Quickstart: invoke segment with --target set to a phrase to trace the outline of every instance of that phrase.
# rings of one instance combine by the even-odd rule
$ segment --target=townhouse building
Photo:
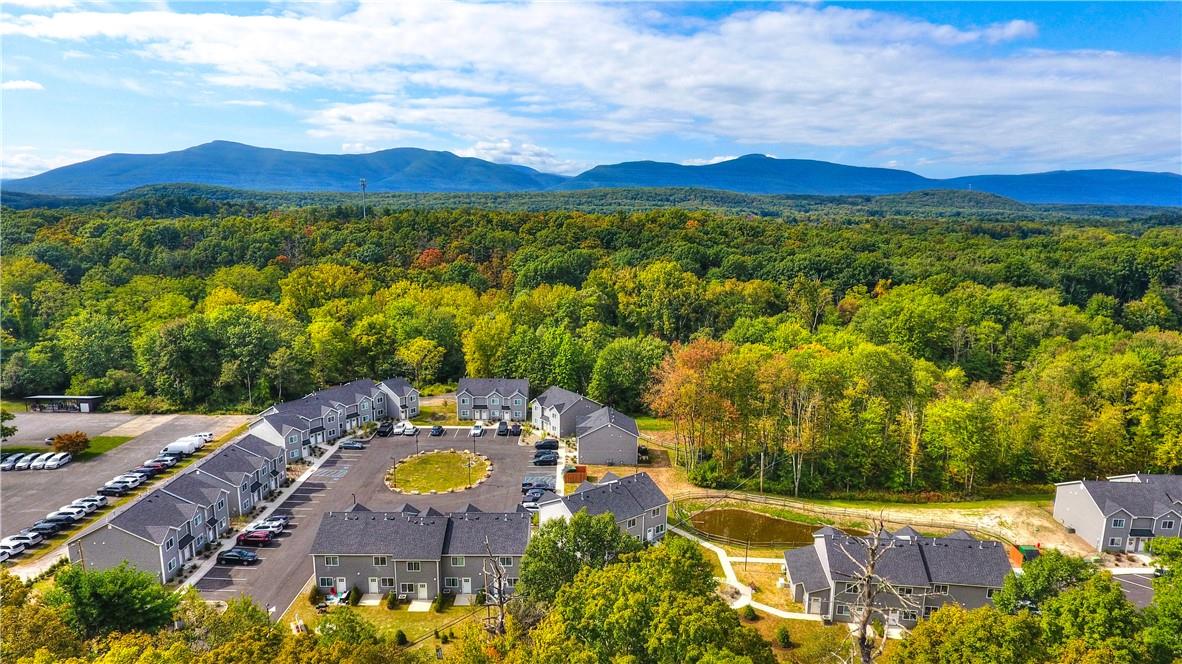
[[[536,432],[559,438],[573,437],[576,433],[576,426],[581,419],[602,408],[601,404],[581,395],[557,386],[552,386],[530,402],[530,421]]]
[[[637,423],[634,419],[610,407],[604,406],[581,418],[576,429],[576,452],[577,462],[581,464],[620,465],[637,465],[639,454],[639,432]]]
[[[354,588],[369,595],[395,593],[402,599],[432,600],[441,593],[463,595],[513,591],[530,533],[531,516],[526,512],[503,513],[483,512],[470,504],[463,512],[443,513],[432,508],[424,511],[408,504],[389,512],[373,512],[358,504],[348,511],[326,513],[322,519],[310,551],[316,583],[326,594],[342,595]],[[505,581],[499,586],[495,583],[498,576]]]
[[[608,473],[596,484],[584,482],[573,492],[564,496],[548,494],[538,501],[540,523],[556,519],[567,519],[583,509],[593,516],[611,512],[618,527],[644,542],[656,542],[663,538],[668,528],[668,512],[669,500],[646,472],[623,477]]]
[[[1182,530],[1182,476],[1174,475],[1136,473],[1109,477],[1105,480],[1084,480],[1057,483],[1053,514],[1055,519],[1075,532],[1099,552],[1145,553],[1149,544],[1155,537],[1179,537]]]
[[[457,418],[462,421],[482,420],[487,421],[525,421],[529,394],[529,381],[524,379],[488,378],[461,378],[458,384],[456,402]]]
[[[268,460],[234,445],[227,445],[216,452],[194,468],[191,472],[212,483],[227,490],[229,497],[229,512],[232,517],[248,514],[269,492],[269,482],[274,480],[270,473]]]
[[[795,601],[804,606],[805,612],[838,622],[853,622],[864,608],[861,583],[871,547],[877,547],[875,573],[870,582],[893,587],[896,592],[879,590],[870,609],[888,627],[911,627],[946,604],[955,604],[971,609],[989,604],[1012,570],[1007,545],[999,542],[978,540],[962,530],[945,537],[923,537],[909,526],[876,541],[870,537],[850,535],[829,526],[814,532],[812,545],[786,551],[784,555],[786,581]]]

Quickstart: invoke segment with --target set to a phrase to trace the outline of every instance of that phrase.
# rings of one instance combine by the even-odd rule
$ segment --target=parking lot
[[[221,435],[245,421],[244,416],[205,416],[199,415],[139,416],[120,414],[71,414],[19,413],[14,423],[19,430],[12,443],[44,447],[43,438],[59,433],[80,430],[92,435],[140,433],[136,437],[107,452],[87,461],[75,461],[59,469],[45,470],[5,471],[0,476],[0,536],[15,534],[58,508],[75,500],[92,494],[106,481],[137,466],[156,455],[164,445],[180,437],[206,430]]]
[[[467,435],[468,427],[447,427],[443,437],[431,438],[423,428],[417,440],[410,436],[375,437],[365,450],[337,450],[273,512],[292,517],[292,524],[275,545],[256,550],[264,560],[252,566],[216,566],[193,585],[208,599],[227,600],[239,595],[250,595],[258,605],[276,608],[272,616],[277,619],[298,596],[313,572],[309,550],[324,512],[348,510],[355,501],[374,511],[390,510],[408,502],[423,510],[432,507],[444,512],[462,510],[470,503],[485,511],[514,511],[521,501],[520,483],[526,475],[556,475],[555,467],[532,467],[533,446],[519,445],[518,437],[496,437],[491,429],[475,441]],[[493,470],[487,481],[472,489],[449,494],[411,496],[391,491],[384,483],[386,471],[394,462],[419,450],[449,449],[473,449],[492,460]]]
[[[1152,582],[1154,578],[1149,574],[1121,574],[1113,576],[1121,585],[1127,599],[1140,609],[1150,605],[1154,595]]]

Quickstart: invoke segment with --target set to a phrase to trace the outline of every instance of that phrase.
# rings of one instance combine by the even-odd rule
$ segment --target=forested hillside
[[[517,212],[470,209],[371,210],[367,221],[349,207],[188,211],[202,216],[159,218],[131,213],[133,199],[112,207],[4,211],[3,388],[6,396],[65,390],[112,395],[114,404],[143,409],[241,409],[247,411],[353,377],[405,374],[426,383],[470,376],[526,376],[537,391],[556,383],[632,412],[651,412],[672,418],[699,482],[722,485],[751,473],[762,450],[770,459],[769,485],[806,494],[865,489],[970,491],[995,483],[1052,481],[1113,472],[1182,468],[1182,337],[1178,333],[1182,274],[1182,228],[1110,219],[1100,225],[975,219],[970,209],[956,217],[890,213],[799,213],[775,219],[672,209],[602,215],[571,211]]]

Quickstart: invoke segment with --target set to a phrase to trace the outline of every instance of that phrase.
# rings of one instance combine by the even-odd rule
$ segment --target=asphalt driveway
[[[1154,594],[1152,582],[1153,578],[1151,574],[1120,574],[1113,577],[1121,586],[1127,599],[1140,609],[1149,605],[1152,601]]]
[[[554,474],[553,467],[537,468],[530,464],[533,454],[533,446],[519,445],[517,437],[499,437],[486,430],[485,435],[475,440],[475,449],[493,462],[493,471],[488,480],[472,489],[450,494],[409,496],[391,491],[384,483],[385,472],[395,461],[416,452],[416,438],[398,436],[373,439],[366,450],[337,450],[274,511],[292,517],[292,526],[274,546],[258,549],[263,561],[253,566],[216,566],[193,585],[208,599],[226,600],[241,595],[250,596],[259,606],[275,608],[272,618],[278,619],[293,601],[302,601],[299,595],[313,572],[309,551],[324,512],[348,510],[355,501],[374,511],[389,510],[408,502],[423,510],[432,507],[444,512],[461,510],[470,503],[485,511],[514,511],[521,501],[520,483],[525,475]],[[473,449],[473,440],[467,436],[468,427],[447,427],[444,436],[432,439],[424,428],[417,441],[417,449]]]

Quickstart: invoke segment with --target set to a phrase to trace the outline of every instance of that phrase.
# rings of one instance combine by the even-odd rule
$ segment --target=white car
[[[39,534],[35,532],[23,532],[18,534],[0,539],[0,546],[11,546],[16,544],[20,544],[26,548],[31,548],[38,545],[43,541],[43,537]]]
[[[148,478],[144,475],[137,473],[127,473],[115,477],[112,481],[115,482],[124,482],[130,484],[132,488],[137,487],[145,482]]]
[[[92,505],[72,504],[62,505],[57,511],[67,513],[75,511],[79,514],[78,518],[84,517],[95,511],[97,507]]]
[[[108,501],[107,497],[100,495],[91,495],[74,501],[74,504],[84,504],[88,503],[93,504],[97,507],[104,507],[108,505]]]
[[[397,436],[402,434],[406,427],[411,423],[404,421],[400,421],[393,424],[391,432],[391,435]]]
[[[90,514],[94,512],[98,509],[99,505],[93,502],[84,501],[80,499],[73,502],[59,509],[78,508],[84,510],[85,514]]]
[[[28,470],[35,459],[41,455],[34,453],[30,453],[20,458],[20,459],[14,466],[14,470]]]
[[[20,544],[6,545],[0,544],[0,553],[7,554],[5,559],[15,557],[24,552],[26,547]]]
[[[244,529],[244,532],[264,531],[279,534],[283,532],[284,528],[283,524],[276,522],[259,521],[251,524]]]
[[[60,468],[72,461],[72,455],[67,452],[62,452],[54,455],[44,463],[44,469],[55,469]]]
[[[483,426],[480,424],[476,424],[471,427],[469,435],[471,437],[481,437],[483,434]]]
[[[67,509],[59,510],[51,513],[46,516],[44,520],[55,521],[67,520],[71,522],[75,522],[80,520],[86,516],[85,510],[75,507]]]
[[[0,548],[0,563],[6,562],[10,559],[11,555],[6,549]]]
[[[402,432],[402,435],[407,436],[414,436],[418,434],[418,427],[408,422]]]
[[[36,457],[32,462],[29,467],[30,470],[41,470],[45,468],[46,462],[56,455],[56,453],[44,453]]]
[[[200,432],[192,435],[195,437],[200,438],[205,442],[212,442],[214,439],[214,434],[211,432]]]

